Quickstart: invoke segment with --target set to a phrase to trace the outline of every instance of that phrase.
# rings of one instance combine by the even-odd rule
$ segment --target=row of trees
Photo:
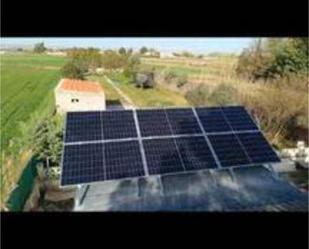
[[[94,71],[97,67],[102,67],[109,70],[118,69],[123,69],[128,76],[131,75],[140,63],[140,60],[138,54],[134,54],[132,49],[121,48],[117,51],[112,50],[108,50],[103,53],[101,53],[99,49],[91,48],[86,49],[80,48],[75,48],[67,52],[67,54],[70,59],[64,66],[62,69],[62,75],[66,77],[72,78],[83,79],[85,75],[88,71]]]
[[[309,57],[308,48],[308,38],[269,38],[267,39],[258,39],[248,48],[243,51],[239,58],[239,61],[235,72],[240,76],[247,78],[253,81],[260,79],[268,80],[297,73],[307,73],[309,66],[308,55]]]

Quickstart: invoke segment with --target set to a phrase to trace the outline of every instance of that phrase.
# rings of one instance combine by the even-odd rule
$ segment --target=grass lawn
[[[155,86],[155,88],[145,89],[135,87],[134,84],[130,83],[127,78],[126,78],[121,75],[114,75],[111,79],[115,82],[120,89],[130,98],[137,107],[157,107],[180,106],[187,106],[189,105],[186,99],[180,94],[159,86]],[[103,76],[93,76],[89,79],[95,80],[101,82],[105,90],[106,95],[108,100],[121,99],[120,97],[110,84],[106,82]]]
[[[6,150],[10,139],[20,135],[20,132],[18,128],[20,122],[25,122],[33,112],[45,109],[53,103],[53,90],[57,83],[60,77],[59,70],[67,58],[44,55],[22,54],[5,54],[1,56],[1,135],[1,142],[2,150]]]

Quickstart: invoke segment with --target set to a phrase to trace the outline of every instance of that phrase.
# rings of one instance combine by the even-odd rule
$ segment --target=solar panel
[[[143,144],[145,151],[146,158],[148,169],[150,175],[158,174],[162,174],[174,172],[184,171],[184,169],[180,158],[173,138],[169,139],[161,139],[143,140]]]
[[[101,181],[105,180],[104,166],[103,151],[103,144],[101,143],[94,144],[72,145],[67,145],[64,147],[63,164],[62,174],[61,181],[61,185],[67,185],[81,183],[92,182],[97,181]]]
[[[172,135],[172,131],[171,131],[165,111],[166,110],[137,110],[137,115],[140,129],[142,137],[153,136]]]
[[[103,139],[101,129],[102,129],[101,124],[101,112],[72,112],[67,114],[67,118],[65,136],[65,142],[68,142],[87,141],[99,140]]]
[[[261,133],[262,132],[256,132],[252,133],[243,133],[237,134],[238,137],[240,141],[244,147],[248,155],[253,163],[274,162],[279,162],[280,160],[269,144]]]
[[[124,111],[112,111],[102,112],[102,117],[103,133],[104,139],[115,139],[128,138],[137,137],[137,133],[133,115],[133,111],[126,110]]]
[[[196,111],[205,131],[205,132],[209,133],[214,132],[226,132],[231,131],[231,127],[230,126],[227,122],[222,111],[220,107],[213,107],[209,108],[196,108]]]
[[[203,107],[194,109],[187,108],[137,110],[125,110],[94,112],[76,112],[67,114],[61,178],[61,185],[84,184],[99,181],[156,175],[214,168],[240,166],[276,162],[280,162],[279,158],[247,112],[243,107],[237,106],[235,107]]]
[[[193,134],[202,133],[202,132],[197,121],[193,112],[192,109],[186,108],[180,108],[178,109],[167,109],[166,112],[168,119],[172,129],[173,134]]]
[[[241,165],[249,164],[251,163],[245,152],[242,147],[237,138],[234,134],[226,134],[224,135],[209,135],[208,137],[218,158],[220,161],[222,167],[226,167],[230,166]]]
[[[258,130],[258,128],[243,106],[234,106],[232,107],[223,107],[221,108],[230,125],[234,131],[253,130]]]
[[[176,138],[176,143],[186,170],[191,170],[211,168],[216,168],[218,167],[212,154],[208,146],[204,136],[201,136],[197,137],[188,137]]]
[[[125,142],[114,142],[106,143],[104,153],[106,172],[106,180],[122,178],[142,176],[146,174],[145,173],[143,167],[140,149],[138,141],[129,141]]]

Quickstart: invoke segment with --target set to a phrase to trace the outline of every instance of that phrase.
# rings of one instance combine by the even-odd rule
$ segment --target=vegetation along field
[[[24,165],[25,161],[29,159],[29,153],[26,152],[30,147],[28,133],[38,119],[46,113],[52,111],[53,105],[53,90],[57,83],[60,77],[60,68],[65,62],[66,58],[53,56],[22,53],[24,54],[5,54],[1,55],[1,153],[1,181],[2,197],[5,198],[6,192],[13,187],[21,172]]]

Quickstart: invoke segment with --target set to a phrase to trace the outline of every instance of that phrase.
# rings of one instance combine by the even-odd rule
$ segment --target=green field
[[[109,76],[115,83],[119,89],[123,92],[131,99],[135,106],[140,107],[157,107],[180,106],[188,106],[188,103],[184,96],[178,93],[169,90],[158,85],[153,88],[146,89],[138,88],[125,77],[121,74],[114,74]],[[93,76],[89,78],[89,79],[101,82],[106,94],[108,100],[122,99],[121,98],[109,83],[106,82],[103,76]]]
[[[7,149],[8,146],[11,139],[20,136],[20,130],[19,128],[20,122],[26,122],[35,111],[42,112],[52,104],[53,100],[53,90],[57,83],[60,77],[59,70],[67,58],[44,55],[22,54],[5,54],[1,56],[1,138],[2,151]]]

